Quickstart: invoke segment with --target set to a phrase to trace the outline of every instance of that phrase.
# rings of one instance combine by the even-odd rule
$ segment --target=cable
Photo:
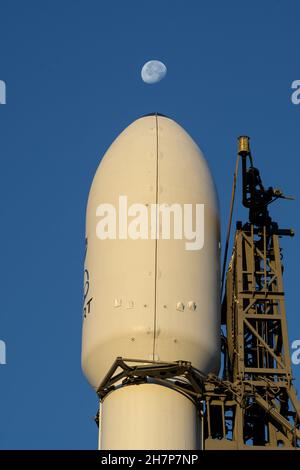
[[[240,155],[238,154],[237,156],[234,175],[233,180],[231,198],[229,219],[227,229],[226,242],[224,255],[222,271],[221,286],[221,298],[222,298],[225,276],[226,265],[228,252],[229,243],[231,228],[233,211],[234,205],[236,186],[238,170]]]

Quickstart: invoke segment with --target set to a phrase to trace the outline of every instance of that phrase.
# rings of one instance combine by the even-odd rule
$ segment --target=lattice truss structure
[[[224,379],[220,384],[205,387],[206,448],[235,448],[239,449],[260,448],[297,448],[299,444],[300,409],[292,383],[292,377],[282,275],[281,250],[279,244],[279,235],[268,231],[265,225],[260,231],[251,224],[246,224],[243,228],[239,222],[236,232],[233,251],[226,277],[226,294],[223,306],[223,316],[222,321],[226,328],[226,339],[223,350],[225,358]]]

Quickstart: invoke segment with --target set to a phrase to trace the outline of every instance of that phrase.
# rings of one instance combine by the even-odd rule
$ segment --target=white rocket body
[[[220,251],[218,202],[212,178],[202,153],[188,134],[175,121],[160,115],[150,115],[136,120],[119,135],[103,157],[93,181],[88,202],[86,224],[87,249],[85,263],[85,290],[82,353],[82,366],[89,383],[97,389],[117,357],[170,362],[181,360],[190,361],[194,367],[205,373],[218,372],[220,353],[220,284],[219,261]],[[196,449],[201,447],[201,422],[195,407],[190,400],[173,389],[155,384],[143,384],[121,387],[106,396],[100,407],[99,447],[103,449]],[[171,239],[163,239],[163,226],[157,212],[157,237],[149,236],[143,239],[134,239],[119,233],[117,225],[116,238],[99,239],[99,204],[110,204],[116,208],[116,217],[118,222],[121,196],[126,196],[128,208],[133,204],[141,204],[150,209],[151,205],[178,205],[184,210],[185,205],[204,205],[204,243],[200,250],[187,249],[188,238],[174,239],[171,228]],[[134,217],[128,216],[128,225]]]

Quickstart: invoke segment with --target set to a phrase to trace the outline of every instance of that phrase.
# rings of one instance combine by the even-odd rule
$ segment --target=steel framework
[[[277,223],[272,220],[268,211],[268,204],[279,198],[285,198],[280,190],[272,188],[264,189],[258,169],[254,167],[249,145],[249,137],[239,137],[239,155],[242,159],[243,167],[243,205],[249,209],[249,221],[245,224],[237,223],[233,249],[226,276],[226,286],[222,312],[222,323],[226,330],[223,345],[224,367],[224,376],[220,386],[205,384],[205,420],[206,426],[205,449],[298,449],[300,441],[300,408],[292,382],[292,375],[282,274],[283,270],[281,249],[279,243],[279,237],[295,235],[292,230],[279,229]],[[249,158],[251,167],[246,167]]]
[[[205,388],[205,415],[206,429],[205,448],[210,449],[224,448],[237,449],[289,449],[298,447],[300,438],[300,409],[292,383],[292,376],[283,288],[281,254],[278,234],[271,233],[265,225],[260,232],[251,224],[247,224],[243,227],[238,223],[233,251],[226,277],[226,294],[223,306],[223,322],[226,327],[226,340],[223,353],[225,358],[224,379],[221,384],[209,386],[207,382]]]

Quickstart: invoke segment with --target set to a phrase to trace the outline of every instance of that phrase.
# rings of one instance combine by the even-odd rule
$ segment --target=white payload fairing
[[[89,382],[96,391],[117,357],[167,362],[187,361],[204,373],[218,373],[220,353],[220,251],[218,203],[214,184],[203,154],[188,134],[172,119],[154,113],[136,120],[117,137],[102,159],[92,183],[87,206],[85,275],[82,356],[82,368]],[[100,402],[99,449],[201,449],[201,416],[192,401],[171,387],[150,381],[137,384],[120,384]],[[195,206],[202,208],[202,232],[197,244],[185,223],[192,214],[192,223],[197,225]],[[174,223],[177,216],[177,229],[166,231],[167,222]],[[141,207],[149,209],[147,221]],[[155,229],[151,224],[154,215]],[[169,215],[163,221],[162,214]],[[181,232],[178,223],[182,223]]]

